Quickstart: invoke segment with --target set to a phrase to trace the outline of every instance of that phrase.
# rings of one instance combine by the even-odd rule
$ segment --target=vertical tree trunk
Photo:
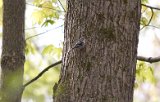
[[[25,44],[24,33],[24,23],[25,5],[25,0],[3,0],[3,40],[1,62],[2,73],[1,78],[1,90],[0,88],[1,93],[0,102],[20,102],[21,100],[22,91],[23,79],[23,74],[24,68],[23,70],[25,58],[24,53]]]
[[[140,0],[68,0],[68,10],[66,15],[65,24],[65,38],[63,54],[63,64],[61,74],[61,78],[58,84],[54,88],[55,102],[133,102],[133,89],[134,85],[136,64],[137,46],[138,40],[139,26],[141,11],[141,5]],[[68,50],[73,47],[76,41],[81,37],[85,37],[85,47],[80,49],[74,49],[67,54]]]

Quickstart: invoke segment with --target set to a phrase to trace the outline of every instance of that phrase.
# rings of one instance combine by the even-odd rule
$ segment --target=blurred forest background
[[[25,51],[26,57],[25,68],[24,79],[24,83],[25,83],[32,79],[46,67],[60,60],[62,56],[63,39],[64,27],[64,23],[66,8],[66,0],[26,0],[26,18],[25,22],[26,22],[25,28],[26,38],[26,47]],[[160,102],[160,90],[159,92],[160,86],[160,63],[152,63],[152,64],[144,62],[138,61],[137,66],[135,86],[134,97],[134,102]],[[138,55],[148,57],[155,57],[160,56],[160,18],[160,10],[151,9],[147,7],[142,5],[141,28],[139,38]],[[35,82],[27,86],[23,94],[22,102],[52,102],[53,86],[59,79],[60,71],[60,65],[53,68],[48,71],[39,79]],[[149,6],[160,8],[160,0],[142,0],[142,4],[151,5]],[[3,5],[2,0],[0,0],[0,47],[2,44],[2,9]],[[0,52],[1,54],[1,49]]]

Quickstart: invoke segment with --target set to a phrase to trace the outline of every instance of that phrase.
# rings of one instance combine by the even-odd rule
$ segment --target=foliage
[[[42,26],[48,26],[48,24],[52,24],[51,25],[55,23],[55,20],[59,19],[59,17],[61,13],[61,11],[58,5],[57,4],[56,0],[34,0],[33,4],[38,7],[38,8],[34,10],[33,15],[32,15],[34,19],[33,20],[35,24],[38,23],[38,24],[42,24]]]
[[[139,85],[145,82],[145,81],[148,82],[153,83],[151,84],[156,84],[156,79],[154,75],[154,71],[152,67],[151,67],[145,63],[140,61],[138,61],[136,67],[136,76],[135,87],[139,87],[137,86]]]
[[[141,0],[142,3],[148,3],[148,0]]]
[[[59,66],[52,69],[51,69],[46,73],[38,80],[30,85],[26,88],[23,95],[23,99],[28,100],[28,101],[32,99],[33,101],[38,102],[45,102],[46,98],[51,98],[52,96],[52,90],[54,83],[56,83],[58,81],[59,77],[60,66]],[[23,81],[27,82],[29,80],[27,79],[31,79],[33,78],[39,73],[39,69],[36,68],[36,64],[35,66],[34,63],[28,60],[26,60],[25,67],[25,77],[24,75],[25,80]],[[41,64],[43,63],[38,63]]]
[[[36,49],[35,46],[32,42],[28,41],[26,41],[26,45],[25,52],[26,55],[31,54],[35,54],[36,53]]]
[[[55,59],[59,59],[61,58],[61,54],[62,48],[58,48],[53,45],[50,45],[44,46],[42,52],[39,52],[38,48],[37,50],[36,48],[36,44],[35,44],[32,42],[27,41],[26,52],[25,73],[24,76],[24,83],[28,82],[29,80],[33,78],[39,73],[46,67],[54,62],[58,61]],[[27,87],[24,92],[23,96],[23,100],[27,100],[26,101],[31,99],[37,102],[45,102],[45,100],[49,95],[51,98],[52,94],[52,90],[54,83],[56,83],[58,81],[60,72],[60,66],[57,66],[52,69],[51,69],[46,73],[39,79],[35,82],[28,86]]]
[[[142,27],[141,28],[148,26],[150,26],[154,25],[154,26],[158,24],[157,22],[159,18],[158,17],[158,16],[160,12],[151,8],[147,7],[142,5],[141,12],[142,12],[141,16],[141,20],[140,23]],[[142,2],[142,4],[147,4],[148,2],[148,0],[141,0]]]
[[[58,60],[60,60],[62,55],[62,48],[60,47],[56,47],[52,44],[49,44],[45,46],[39,47],[38,43],[35,41],[38,39],[28,39],[30,40],[26,40],[26,47],[25,51],[26,57],[25,67],[24,78],[24,83],[25,83],[32,79],[46,67],[55,62]],[[53,86],[59,79],[60,70],[60,66],[61,65],[57,66],[47,72],[39,79],[35,82],[26,87],[26,88],[23,95],[23,101],[26,102],[31,101],[31,100],[35,102],[47,102],[52,100],[52,90]],[[47,26],[55,24],[56,20],[60,19],[59,18],[59,16],[63,16],[63,15],[58,4],[57,5],[57,0],[34,0],[33,2],[33,6],[36,7],[34,10],[32,14],[33,22],[33,26],[38,24],[39,25],[47,27]],[[35,34],[36,30],[35,29],[31,29],[28,31],[27,29],[26,34],[27,38],[30,37],[32,32],[34,32]]]
[[[58,48],[52,45],[47,45],[49,46],[46,46],[42,52],[42,55],[47,55],[45,56],[50,55],[48,56],[54,55],[52,56],[56,55],[58,58],[59,59],[60,59],[62,54],[61,51],[62,53],[62,48]]]

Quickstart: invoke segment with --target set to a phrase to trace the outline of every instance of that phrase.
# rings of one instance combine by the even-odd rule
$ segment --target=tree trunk
[[[25,5],[25,0],[3,0],[3,40],[1,60],[2,75],[1,76],[1,85],[0,94],[1,92],[0,102],[19,102],[21,101],[22,91],[23,79],[24,63],[25,59],[24,52],[25,47],[24,30],[24,23]]]
[[[141,12],[141,4],[140,0],[68,0],[68,9],[65,20],[65,37],[63,53],[63,62],[60,80],[58,84],[54,88],[54,92],[55,102],[133,102],[133,90],[135,77],[136,63],[137,49],[139,29],[139,25]],[[81,38],[82,36],[85,40],[85,47],[81,48],[77,48],[69,51],[74,45],[77,40]]]

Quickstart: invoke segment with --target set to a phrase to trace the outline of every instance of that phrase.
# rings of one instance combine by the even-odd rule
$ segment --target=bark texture
[[[0,102],[20,102],[21,100],[22,92],[23,78],[23,74],[24,68],[23,70],[25,58],[24,53],[25,46],[24,31],[24,24],[25,6],[25,0],[3,0],[3,40],[1,60],[1,67],[2,71],[1,76],[1,83],[0,94],[1,92]]]
[[[54,92],[55,102],[133,102],[133,91],[135,76],[136,63],[137,49],[139,29],[139,25],[141,12],[141,4],[140,0],[68,0],[68,10],[66,15],[65,24],[65,37],[63,53],[63,64],[61,74],[61,78],[58,84],[54,88]],[[75,49],[66,54],[70,48],[72,48],[76,41],[82,37],[86,38],[85,39],[85,47],[80,49]]]

